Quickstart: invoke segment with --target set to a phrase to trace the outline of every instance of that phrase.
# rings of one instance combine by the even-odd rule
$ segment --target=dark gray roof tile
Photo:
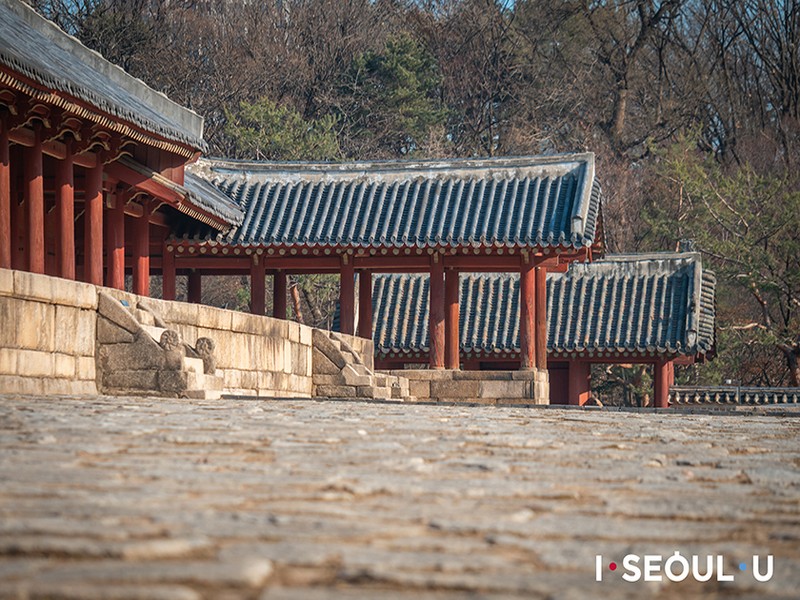
[[[361,247],[390,246],[463,246],[496,245],[525,247],[566,246],[581,248],[594,244],[601,199],[600,187],[594,176],[594,157],[591,153],[570,155],[471,160],[331,164],[242,162],[214,160],[203,160],[197,171],[233,199],[246,213],[241,227],[231,229],[227,242],[242,245],[341,245]]]
[[[549,352],[578,352],[595,351],[694,355],[710,352],[714,344],[714,297],[716,281],[713,272],[703,269],[699,254],[664,254],[613,257],[590,263],[573,263],[566,273],[547,274],[548,334],[547,343]],[[517,274],[462,274],[460,281],[460,343],[463,352],[517,352],[519,348],[519,278]],[[376,351],[384,353],[410,353],[428,349],[428,276],[403,274],[373,276],[374,339]]]

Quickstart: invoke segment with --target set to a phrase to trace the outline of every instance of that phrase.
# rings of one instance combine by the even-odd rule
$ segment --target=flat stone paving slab
[[[472,407],[274,400],[189,401],[142,398],[42,398],[0,395],[0,598],[79,598],[146,599],[249,598],[258,600],[516,598],[798,598],[800,580],[800,419],[785,416],[645,413],[498,407]],[[672,556],[677,550],[685,556],[723,555],[725,573],[735,581],[627,582],[607,565],[629,554]],[[752,577],[752,556],[774,555],[774,576],[763,584]],[[603,555],[603,582],[595,581],[595,555]]]

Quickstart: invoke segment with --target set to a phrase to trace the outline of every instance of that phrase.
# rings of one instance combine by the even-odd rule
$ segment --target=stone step
[[[187,390],[197,390],[222,391],[224,388],[224,378],[214,375],[206,375],[202,373],[190,372],[187,375]]]
[[[200,374],[204,374],[204,365],[203,360],[199,358],[195,358],[186,356],[183,360],[184,369],[190,372],[194,372]]]
[[[223,391],[201,389],[203,390],[188,390],[184,393],[184,397],[188,399],[211,400],[220,400]]]
[[[356,386],[369,386],[373,384],[373,379],[369,371],[364,372],[364,370],[359,368],[361,365],[346,364],[341,371],[341,373],[347,385]]]

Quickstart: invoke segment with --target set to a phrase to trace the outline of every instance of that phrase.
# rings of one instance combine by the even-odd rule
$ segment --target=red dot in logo
[[[611,571],[615,571],[617,567],[617,565],[615,562],[611,562],[609,566],[609,567]]]

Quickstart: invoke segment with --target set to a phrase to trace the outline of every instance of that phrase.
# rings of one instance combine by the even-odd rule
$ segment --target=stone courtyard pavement
[[[798,598],[800,594],[800,418],[787,417],[380,404],[276,400],[189,401],[133,398],[47,399],[0,395],[0,598],[154,599],[247,598],[268,600],[470,598]],[[628,554],[671,556],[676,550],[687,556],[720,555],[733,582],[627,582],[608,566]],[[774,556],[774,574],[768,582],[758,583],[752,576],[752,556],[760,555],[762,568],[769,553]],[[603,555],[603,582],[595,581],[595,555]]]

